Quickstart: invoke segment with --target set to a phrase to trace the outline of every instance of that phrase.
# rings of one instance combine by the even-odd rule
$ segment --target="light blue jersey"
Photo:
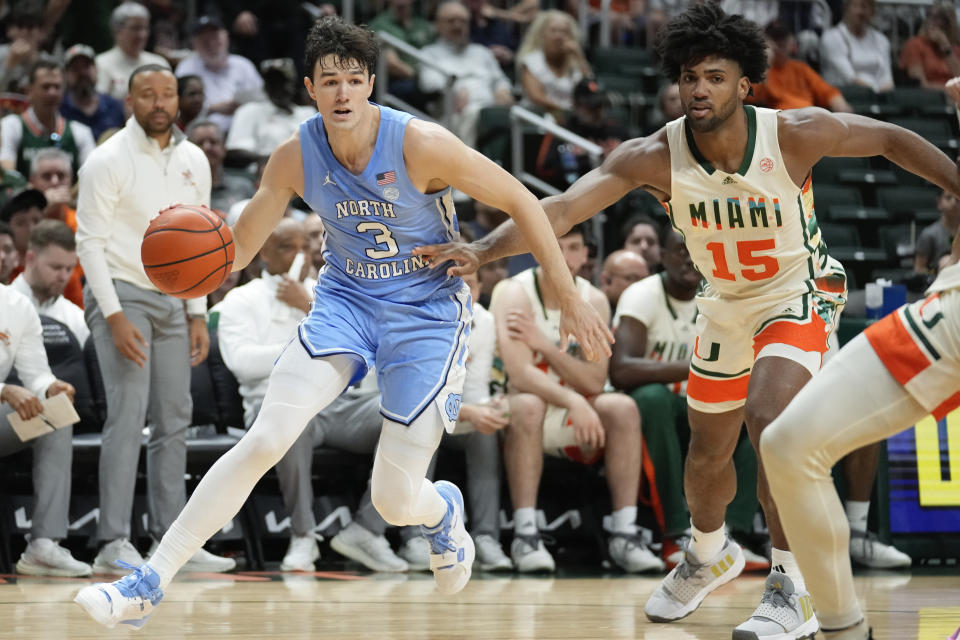
[[[459,411],[472,312],[469,290],[460,278],[447,277],[444,268],[431,268],[410,252],[417,245],[448,242],[460,237],[449,188],[428,196],[416,190],[407,175],[403,154],[403,139],[410,114],[379,106],[381,118],[375,148],[367,167],[358,175],[351,174],[333,155],[319,114],[301,124],[300,136],[305,182],[303,198],[322,218],[326,232],[325,266],[318,279],[313,306],[298,330],[299,343],[314,358],[338,354],[353,357],[360,365],[352,381],[360,380],[371,365],[377,369],[382,415],[395,422],[408,425],[433,403],[439,411],[446,429],[451,432]]]
[[[300,124],[300,139],[305,177],[304,200],[321,216],[326,232],[325,268],[321,279],[329,278],[343,286],[361,289],[371,296],[401,302],[427,301],[439,294],[448,294],[460,287],[460,279],[447,276],[444,269],[431,269],[420,256],[410,254],[415,246],[448,242],[459,239],[459,228],[449,187],[432,194],[423,194],[412,184],[406,171],[403,150],[404,134],[412,115],[380,105],[380,124],[374,151],[365,169],[359,174],[353,174],[336,159],[329,145],[320,113]]]

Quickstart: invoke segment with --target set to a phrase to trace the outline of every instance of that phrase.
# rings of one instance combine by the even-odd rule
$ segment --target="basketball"
[[[164,293],[180,298],[195,298],[204,296],[215,290],[224,282],[231,270],[234,258],[234,245],[230,229],[219,215],[202,205],[175,205],[162,211],[150,223],[144,235],[141,250],[141,258],[145,272],[152,283]]]

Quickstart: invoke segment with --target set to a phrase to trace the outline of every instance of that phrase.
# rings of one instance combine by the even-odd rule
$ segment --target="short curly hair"
[[[315,23],[307,36],[305,50],[305,71],[312,79],[315,69],[316,63],[328,55],[334,55],[336,66],[343,67],[351,61],[356,61],[370,74],[374,74],[380,51],[379,43],[374,33],[365,25],[360,26],[345,22],[340,17],[330,16],[322,18]]]
[[[762,82],[767,69],[766,44],[764,36],[759,26],[739,15],[728,15],[720,8],[718,3],[708,0],[691,8],[667,22],[659,35],[656,46],[662,69],[672,82],[678,82],[682,67],[696,65],[705,58],[713,56],[736,61],[744,74],[752,83]]]

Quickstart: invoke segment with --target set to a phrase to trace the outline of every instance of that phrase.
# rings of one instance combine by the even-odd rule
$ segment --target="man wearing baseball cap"
[[[96,88],[98,73],[95,61],[95,53],[91,46],[76,43],[65,52],[65,74],[66,90],[60,111],[65,118],[83,123],[91,129],[95,139],[99,138],[106,129],[123,127],[125,120],[123,106],[120,101],[106,94],[98,92]]]

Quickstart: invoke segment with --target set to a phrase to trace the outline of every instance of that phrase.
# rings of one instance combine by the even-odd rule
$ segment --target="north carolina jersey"
[[[415,246],[459,240],[459,228],[449,187],[433,194],[423,194],[413,185],[406,171],[402,145],[407,125],[414,116],[379,105],[380,123],[374,150],[367,165],[361,173],[353,174],[336,159],[326,136],[321,115],[317,114],[300,125],[300,140],[304,171],[304,200],[322,218],[326,234],[324,257],[327,262],[319,280],[329,279],[346,288],[361,288],[372,297],[402,302],[420,301],[455,292],[461,281],[446,274],[444,269],[431,269],[420,256],[412,256],[411,251]]]
[[[623,317],[634,318],[646,327],[646,349],[642,357],[657,361],[682,361],[689,362],[696,338],[696,328],[697,308],[695,300],[678,300],[668,295],[665,286],[665,273],[661,272],[629,285],[623,292],[619,300],[613,322],[615,329]],[[674,393],[685,394],[687,379],[682,381],[665,385]]]
[[[711,299],[736,299],[792,296],[808,292],[815,288],[844,292],[845,277],[839,263],[829,258],[815,217],[810,176],[800,188],[793,181],[787,171],[778,143],[777,110],[744,106],[748,124],[747,146],[742,165],[735,173],[728,173],[714,168],[698,150],[685,116],[666,124],[671,160],[671,198],[667,206],[673,225],[684,235],[688,251],[707,282],[701,301],[709,303]],[[710,310],[701,306],[702,313]]]

